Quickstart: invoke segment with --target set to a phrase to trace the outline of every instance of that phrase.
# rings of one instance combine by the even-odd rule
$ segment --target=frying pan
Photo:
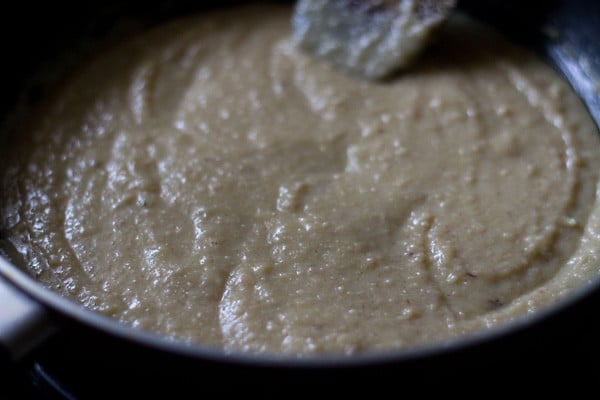
[[[183,344],[125,326],[109,318],[90,312],[44,288],[16,266],[21,262],[12,254],[0,254],[0,340],[3,365],[37,371],[64,384],[72,398],[92,397],[115,390],[119,393],[152,394],[164,389],[172,393],[284,393],[312,393],[317,388],[335,388],[338,392],[380,388],[396,389],[449,379],[454,382],[493,381],[509,372],[512,379],[531,380],[531,372],[554,373],[596,361],[600,355],[600,344],[595,343],[600,330],[593,317],[600,303],[600,280],[593,281],[553,307],[496,329],[466,337],[413,349],[355,356],[330,356],[306,359],[228,353],[198,345]],[[3,120],[9,118],[19,98],[34,102],[47,91],[84,56],[123,37],[177,16],[229,5],[235,1],[127,1],[97,1],[74,3],[56,1],[33,5],[27,2],[14,3],[11,11],[3,14],[0,35],[4,55],[0,112]],[[568,1],[464,1],[458,3],[458,8],[501,31],[509,38],[538,52],[567,79],[585,103],[596,124],[600,124],[599,78],[600,74],[600,2],[592,0]],[[39,71],[44,71],[44,81],[37,79]],[[431,385],[419,386],[426,392]]]

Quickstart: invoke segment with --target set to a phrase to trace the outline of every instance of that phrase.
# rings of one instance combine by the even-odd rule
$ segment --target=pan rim
[[[47,288],[0,254],[0,275],[33,300],[52,311],[91,328],[136,344],[177,355],[222,363],[270,367],[316,368],[362,367],[375,364],[400,363],[440,356],[491,342],[495,339],[517,333],[567,309],[600,290],[600,276],[575,290],[557,301],[533,313],[520,316],[499,326],[446,340],[403,349],[359,353],[350,355],[342,354],[313,355],[305,356],[264,354],[225,350],[196,343],[189,343],[169,339],[160,334],[141,330],[127,325],[113,318],[99,314],[76,303]],[[555,46],[545,49],[549,56],[563,73],[567,69],[574,66],[560,63],[570,60],[560,53],[560,47]],[[578,94],[589,110],[589,100],[579,88]],[[589,111],[598,126],[600,122],[600,113]],[[578,90],[571,77],[566,76],[567,82]]]

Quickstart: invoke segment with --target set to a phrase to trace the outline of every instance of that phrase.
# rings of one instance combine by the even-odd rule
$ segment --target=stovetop
[[[0,391],[0,399],[13,400],[75,400],[79,397],[70,391],[59,382],[47,373],[40,364],[35,363],[30,366],[24,366],[13,364],[1,372],[2,379],[0,381],[3,382]]]

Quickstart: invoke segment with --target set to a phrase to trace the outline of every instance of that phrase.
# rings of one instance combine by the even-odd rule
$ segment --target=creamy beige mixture
[[[536,310],[599,275],[600,212],[597,201],[600,141],[596,128],[579,99],[554,71],[533,56],[459,19],[451,21],[419,64],[385,83],[367,83],[333,70],[294,47],[290,40],[290,8],[264,5],[220,11],[170,23],[138,37],[97,58],[42,107],[32,111],[10,132],[11,143],[3,145],[0,233],[28,262],[30,273],[46,285],[93,310],[171,338],[243,351],[307,355],[331,352],[348,354],[376,349],[405,348],[480,330]]]

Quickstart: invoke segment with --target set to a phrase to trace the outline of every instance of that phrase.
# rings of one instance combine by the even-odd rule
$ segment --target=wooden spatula
[[[412,62],[424,49],[429,43],[433,33],[445,20],[455,6],[457,0],[298,0],[295,5],[292,21],[293,39],[297,44],[317,57],[340,69],[360,77],[373,80],[384,78]]]

